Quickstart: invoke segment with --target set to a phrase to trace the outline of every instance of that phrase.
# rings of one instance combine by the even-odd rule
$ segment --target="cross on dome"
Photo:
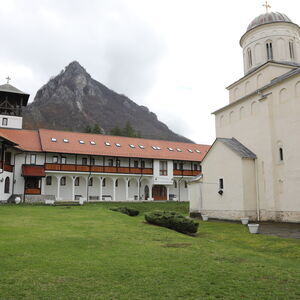
[[[272,8],[271,7],[268,3],[269,2],[265,1],[265,4],[261,5],[264,6],[266,9],[266,13],[268,13],[268,8]]]
[[[11,79],[9,76],[5,78],[7,80],[7,84],[9,84],[9,82]]]

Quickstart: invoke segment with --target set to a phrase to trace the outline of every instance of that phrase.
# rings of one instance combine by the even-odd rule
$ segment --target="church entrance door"
[[[161,185],[154,185],[152,189],[152,196],[154,200],[167,200],[167,190],[165,186]]]

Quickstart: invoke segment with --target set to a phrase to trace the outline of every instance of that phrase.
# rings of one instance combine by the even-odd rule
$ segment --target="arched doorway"
[[[149,196],[149,188],[147,184],[144,188],[144,192],[145,200],[148,200]]]
[[[167,200],[167,190],[165,186],[163,185],[154,185],[152,189],[152,196],[154,200]]]

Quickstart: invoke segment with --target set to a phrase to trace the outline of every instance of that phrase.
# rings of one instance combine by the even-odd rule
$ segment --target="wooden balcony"
[[[37,195],[41,194],[41,189],[39,188],[25,188],[25,194],[33,195]]]
[[[176,176],[196,176],[200,174],[202,172],[199,170],[173,170],[173,175]]]
[[[13,172],[13,167],[15,166],[5,163],[4,162],[4,166],[2,161],[0,161],[0,162],[0,168],[3,168],[3,170],[9,172]]]
[[[140,168],[124,167],[102,166],[93,166],[83,165],[67,164],[45,163],[45,170],[52,171],[58,171],[79,172],[84,172],[103,173],[107,173],[128,174],[139,174],[152,175],[153,173],[153,169],[151,168]]]

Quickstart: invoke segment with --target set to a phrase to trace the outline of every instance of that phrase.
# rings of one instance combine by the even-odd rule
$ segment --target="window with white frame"
[[[252,66],[252,55],[250,47],[247,51],[248,61],[248,67],[251,68]]]
[[[91,157],[90,160],[90,165],[93,166],[95,165],[95,158]]]
[[[290,58],[293,60],[295,58],[294,49],[294,42],[293,41],[289,41],[289,48]]]
[[[159,164],[160,169],[159,167],[160,175],[161,176],[166,176],[168,175],[167,168],[167,161],[160,161]]]
[[[66,177],[64,176],[65,177],[61,177],[60,182],[61,187],[62,186],[65,186],[66,184]]]
[[[2,126],[7,126],[8,124],[8,118],[2,118]]]
[[[80,178],[78,177],[76,177],[74,183],[75,186],[79,186],[80,184]]]
[[[36,154],[31,154],[30,157],[30,164],[36,164]]]
[[[52,176],[47,176],[46,179],[46,185],[50,186],[51,184],[52,186]]]
[[[273,53],[272,42],[267,42],[266,44],[267,60],[272,60],[273,58]]]

